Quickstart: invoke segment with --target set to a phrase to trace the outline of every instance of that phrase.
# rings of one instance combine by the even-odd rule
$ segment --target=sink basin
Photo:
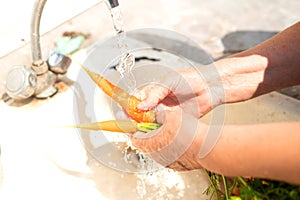
[[[67,78],[76,82],[69,89],[49,99],[41,101],[33,101],[23,107],[13,107],[1,102],[0,109],[2,126],[0,138],[2,152],[1,159],[3,174],[0,197],[2,199],[42,199],[104,199],[208,199],[203,193],[210,184],[203,170],[198,170],[187,172],[176,172],[165,169],[158,169],[150,173],[146,173],[138,167],[139,158],[135,157],[128,162],[124,157],[122,146],[126,141],[126,137],[117,133],[97,132],[69,129],[61,126],[77,123],[106,120],[125,117],[119,115],[120,109],[101,92],[74,61],[67,74]],[[138,30],[127,33],[128,49],[138,57],[148,57],[136,63],[137,67],[133,72],[138,87],[156,79],[157,73],[166,73],[178,67],[189,67],[193,64],[198,63],[205,64],[211,61],[206,53],[184,37],[171,32],[166,39],[164,31],[153,29],[149,30]],[[274,92],[246,102],[218,107],[214,113],[224,115],[225,123],[262,123],[276,121],[300,121],[300,102],[278,93]],[[125,83],[114,68],[118,54],[116,50],[116,37],[110,37],[80,51],[73,55],[73,60],[80,62],[92,70],[102,74],[110,80],[122,87],[127,88]],[[202,119],[209,123],[212,117],[212,112]],[[166,67],[166,71],[160,71],[160,66],[172,66],[172,68]]]
[[[183,36],[170,31],[157,29],[144,29],[140,30],[129,31],[126,38],[111,37],[97,43],[85,51],[86,56],[77,56],[72,59],[76,60],[80,57],[85,57],[84,66],[104,76],[109,80],[120,87],[132,93],[137,93],[137,89],[151,83],[158,81],[159,77],[171,73],[176,69],[193,67],[192,63],[209,62],[210,57],[203,50]],[[113,119],[122,119],[127,117],[122,114],[122,109],[114,102],[98,89],[83,70],[80,70],[76,77],[74,105],[75,120],[77,124],[95,121],[101,121]],[[107,152],[119,151],[120,145],[122,146],[127,140],[126,136],[115,133],[107,133],[99,134],[99,132],[78,130],[81,138],[88,151],[100,162],[113,168],[123,171],[131,171],[140,172],[142,169],[132,168],[132,165],[127,165],[128,160],[119,159],[118,161],[112,160],[112,155]],[[134,68],[132,69],[128,78],[121,78],[121,77],[115,66],[118,64],[120,51],[124,50],[117,47],[119,39],[125,40],[123,42],[127,47],[127,51],[134,55],[136,60]],[[128,162],[133,162],[139,164],[135,159]],[[110,143],[112,141],[117,142],[117,144]]]
[[[70,82],[75,81],[69,89],[49,99],[41,101],[34,101],[22,106],[10,106],[2,102],[0,106],[1,118],[4,122],[0,136],[2,152],[1,160],[3,171],[3,180],[1,188],[1,199],[18,199],[23,198],[40,199],[41,195],[51,199],[75,198],[96,199],[180,199],[207,199],[203,192],[209,186],[209,182],[203,170],[197,170],[189,172],[176,172],[153,165],[151,173],[145,173],[146,168],[140,168],[140,158],[131,153],[132,157],[124,159],[125,154],[122,148],[126,141],[126,136],[116,133],[86,131],[74,129],[64,128],[65,125],[118,118],[117,114],[120,110],[97,88],[87,75],[79,66],[77,62],[83,63],[86,67],[103,75],[120,86],[127,88],[118,73],[113,67],[116,57],[119,53],[116,49],[116,37],[110,37],[74,54],[72,58],[74,62],[70,66],[67,76],[63,78]],[[190,67],[190,63],[182,57],[175,56],[166,50],[160,51],[149,41],[144,41],[138,37],[145,32],[134,31],[128,34],[130,48],[144,62],[136,62],[137,66],[146,64],[156,71],[151,70],[144,75],[145,71],[133,70],[135,76],[144,76],[144,79],[136,79],[138,87],[153,79],[162,65],[170,66],[176,60],[177,66]],[[149,58],[166,58],[158,64],[154,61],[142,58],[147,56]],[[178,44],[183,45],[182,40],[176,37],[169,41],[177,40]],[[171,47],[161,46],[167,49]],[[147,37],[142,35],[142,39]]]

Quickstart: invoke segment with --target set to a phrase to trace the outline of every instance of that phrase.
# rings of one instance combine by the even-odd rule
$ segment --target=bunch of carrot
[[[91,71],[87,68],[81,65],[84,70],[86,71],[89,76],[103,92],[119,104],[125,111],[132,120],[113,120],[84,124],[76,125],[71,127],[93,130],[100,130],[116,132],[133,133],[137,131],[149,132],[158,128],[160,124],[155,123],[155,112],[150,110],[151,111],[147,111],[139,110],[137,107],[141,100],[134,96],[130,94],[121,88],[113,84],[106,79],[101,75]]]

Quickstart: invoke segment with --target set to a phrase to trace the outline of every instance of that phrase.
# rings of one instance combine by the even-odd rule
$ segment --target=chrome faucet
[[[43,10],[47,0],[36,0],[34,4],[31,21],[31,40],[32,64],[30,67],[23,65],[19,65],[12,68],[8,73],[5,82],[5,86],[7,94],[12,98],[17,100],[26,99],[34,95],[37,98],[46,98],[51,96],[55,94],[58,90],[55,86],[57,79],[58,74],[65,74],[71,62],[70,58],[64,55],[57,52],[52,52],[47,60],[43,60],[40,42],[40,22]],[[110,9],[114,8],[119,6],[118,0],[105,0],[108,7]]]

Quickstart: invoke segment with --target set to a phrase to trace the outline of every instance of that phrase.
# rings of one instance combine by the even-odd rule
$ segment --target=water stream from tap
[[[126,86],[130,93],[134,93],[136,86],[136,82],[134,77],[131,71],[135,64],[135,56],[129,52],[128,47],[126,40],[126,33],[124,30],[124,25],[123,20],[119,6],[118,6],[111,9],[111,15],[113,22],[114,28],[116,32],[117,36],[117,45],[120,52],[120,59],[115,69],[119,72],[121,78],[124,79]],[[136,167],[145,171],[147,173],[135,174],[138,179],[136,190],[141,199],[147,194],[146,185],[147,179],[152,180],[154,176],[157,179],[163,179],[162,173],[165,174],[167,173],[164,171],[156,170],[161,167],[153,160],[147,156],[137,150],[136,153],[139,163]],[[136,149],[132,145],[130,140],[128,137],[126,143],[127,146],[123,150],[124,157],[123,158],[126,163],[132,163],[131,158],[137,157],[135,156],[131,156],[132,151],[131,153],[130,149]],[[160,190],[167,187],[162,185],[161,184],[159,192],[156,191],[154,196],[159,197],[163,197],[166,190]]]
[[[118,48],[120,51],[120,60],[116,67],[116,69],[119,73],[121,77],[125,80],[125,83],[128,88],[129,92],[133,92],[136,87],[136,82],[133,75],[131,71],[134,66],[135,62],[135,58],[133,54],[129,53],[128,46],[126,42],[126,33],[124,30],[124,24],[121,12],[119,6],[115,7],[110,10],[113,23],[117,36],[117,44]]]

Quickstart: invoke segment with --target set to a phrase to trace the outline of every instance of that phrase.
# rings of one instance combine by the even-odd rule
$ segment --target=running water
[[[138,163],[136,166],[141,173],[134,173],[138,180],[136,186],[136,190],[140,198],[141,199],[145,199],[146,195],[148,200],[157,199],[169,199],[175,198],[167,191],[176,191],[176,197],[182,197],[184,185],[179,180],[178,174],[172,170],[163,168],[148,156],[139,151],[134,147],[133,147],[129,138],[126,138],[126,145],[128,146],[123,149],[123,158],[125,162],[129,164],[133,163],[133,159],[138,159]],[[115,69],[119,72],[121,78],[123,78],[127,86],[130,93],[134,93],[136,86],[136,82],[134,77],[131,71],[135,64],[135,58],[133,54],[129,53],[128,46],[126,42],[126,34],[123,28],[123,21],[119,6],[111,9],[111,14],[115,30],[117,34],[117,44],[120,51],[120,60]],[[174,186],[174,182],[179,183]],[[154,190],[150,190],[153,186]],[[134,153],[137,156],[133,156]],[[146,187],[150,185],[150,188]]]
[[[136,167],[140,170],[137,170],[145,173],[137,173],[135,174],[138,179],[137,183],[136,190],[141,199],[143,199],[147,192],[146,185],[157,185],[156,180],[161,183],[159,190],[150,192],[154,195],[150,199],[156,197],[156,199],[162,199],[166,194],[167,188],[170,188],[170,186],[165,184],[166,180],[165,179],[168,174],[173,172],[170,170],[157,170],[162,167],[153,160],[139,151],[134,147],[133,147],[129,138],[127,138],[126,143],[127,147],[123,148],[123,158],[126,163],[130,164],[134,163],[132,159],[138,159],[138,164]],[[128,46],[126,42],[126,34],[123,27],[123,21],[119,6],[118,6],[111,9],[111,15],[116,33],[117,33],[117,45],[120,51],[120,58],[119,62],[116,67],[116,69],[119,73],[121,78],[125,81],[126,86],[127,86],[130,93],[134,93],[136,86],[136,82],[134,77],[131,72],[135,64],[135,58],[133,54],[129,53]],[[154,182],[156,183],[148,183],[149,181]],[[133,156],[134,153],[137,156]]]
[[[134,66],[135,62],[135,58],[133,54],[129,53],[128,46],[126,42],[126,34],[123,27],[124,25],[123,20],[119,6],[115,7],[110,10],[112,19],[113,20],[114,28],[117,34],[117,45],[120,51],[120,56],[121,58],[119,62],[116,67],[116,69],[119,73],[121,77],[125,80],[125,84],[126,84],[129,90],[129,92],[133,92],[136,87],[136,82],[132,73],[131,72]]]

